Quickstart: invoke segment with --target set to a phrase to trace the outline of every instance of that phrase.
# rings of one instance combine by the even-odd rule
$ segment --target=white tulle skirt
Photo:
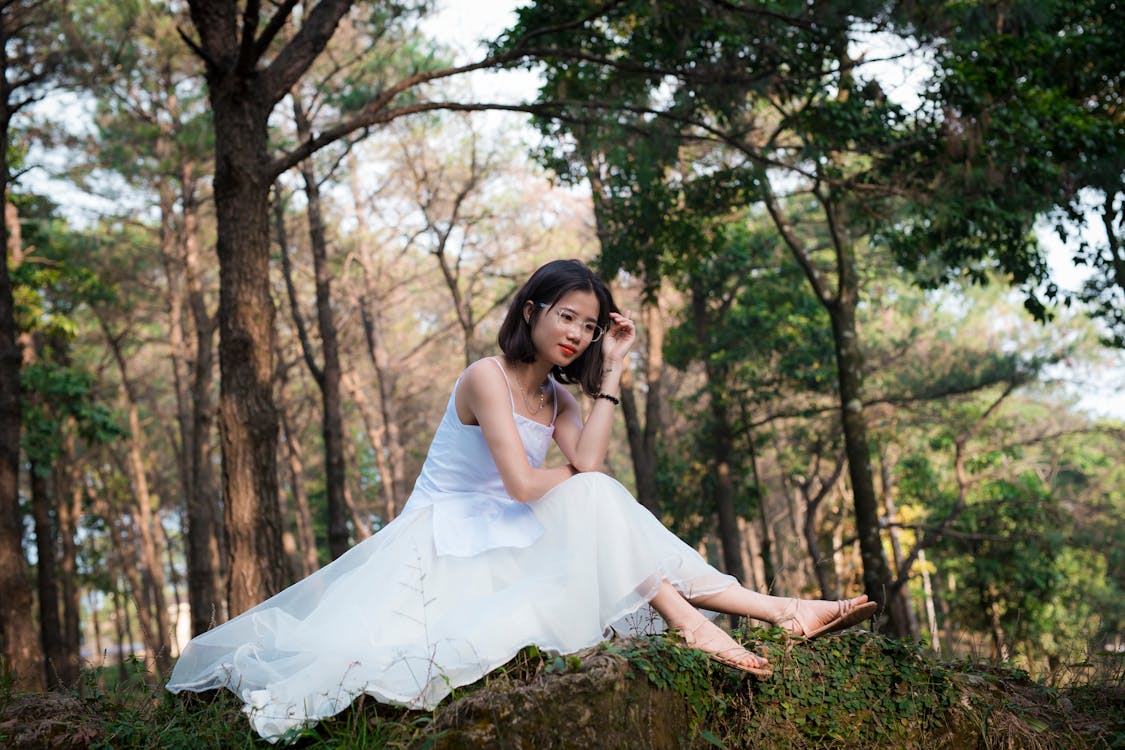
[[[178,661],[166,689],[172,692],[230,688],[246,703],[244,709],[258,733],[273,741],[289,730],[338,713],[363,692],[388,703],[430,710],[455,687],[474,682],[529,645],[568,654],[596,644],[610,635],[658,631],[664,625],[647,605],[665,579],[688,597],[718,592],[738,582],[710,566],[698,553],[666,529],[616,481],[602,474],[584,473],[567,480],[530,505],[546,532],[528,548],[495,548],[469,558],[435,555],[429,507],[407,512],[321,570],[243,614],[191,640]]]

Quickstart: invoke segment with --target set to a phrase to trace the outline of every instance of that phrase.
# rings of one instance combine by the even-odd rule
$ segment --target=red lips
[[[577,349],[564,344],[560,344],[559,346],[567,357],[573,356],[576,353]]]

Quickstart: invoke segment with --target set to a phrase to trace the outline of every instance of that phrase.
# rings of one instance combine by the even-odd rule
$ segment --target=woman
[[[636,334],[634,323],[616,309],[607,286],[579,261],[554,261],[537,270],[515,296],[499,333],[501,357],[483,359],[468,367],[457,381],[411,497],[397,519],[323,569],[227,623],[194,638],[184,649],[167,687],[174,692],[228,687],[240,696],[256,730],[269,739],[343,710],[362,692],[389,703],[431,709],[456,686],[471,683],[506,662],[527,644],[567,654],[596,644],[612,632],[630,634],[672,627],[681,632],[687,644],[734,668],[765,678],[771,674],[768,662],[740,646],[707,616],[722,612],[770,621],[808,638],[870,618],[876,606],[863,596],[842,602],[804,601],[758,594],[711,567],[694,550],[670,533],[618,483],[602,473],[624,362]],[[575,397],[557,383],[576,384],[594,401],[584,421]],[[543,466],[552,439],[567,461],[560,466]]]

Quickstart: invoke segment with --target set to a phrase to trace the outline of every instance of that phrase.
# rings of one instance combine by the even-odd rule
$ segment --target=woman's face
[[[591,343],[593,330],[597,325],[600,308],[597,297],[592,291],[576,290],[563,295],[551,306],[541,309],[532,330],[532,339],[539,357],[561,367],[568,365],[580,356]],[[529,302],[528,313],[539,303]]]

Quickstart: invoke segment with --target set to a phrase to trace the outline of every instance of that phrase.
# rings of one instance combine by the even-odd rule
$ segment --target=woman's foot
[[[875,602],[870,602],[865,594],[852,599],[835,601],[791,599],[783,615],[774,624],[785,629],[792,635],[810,638],[851,627],[873,616],[878,606]]]
[[[728,634],[705,617],[701,622],[693,627],[679,627],[675,628],[682,636],[687,646],[704,652],[711,658],[723,664],[762,678],[771,676],[773,671],[766,659],[756,655],[743,647]]]

